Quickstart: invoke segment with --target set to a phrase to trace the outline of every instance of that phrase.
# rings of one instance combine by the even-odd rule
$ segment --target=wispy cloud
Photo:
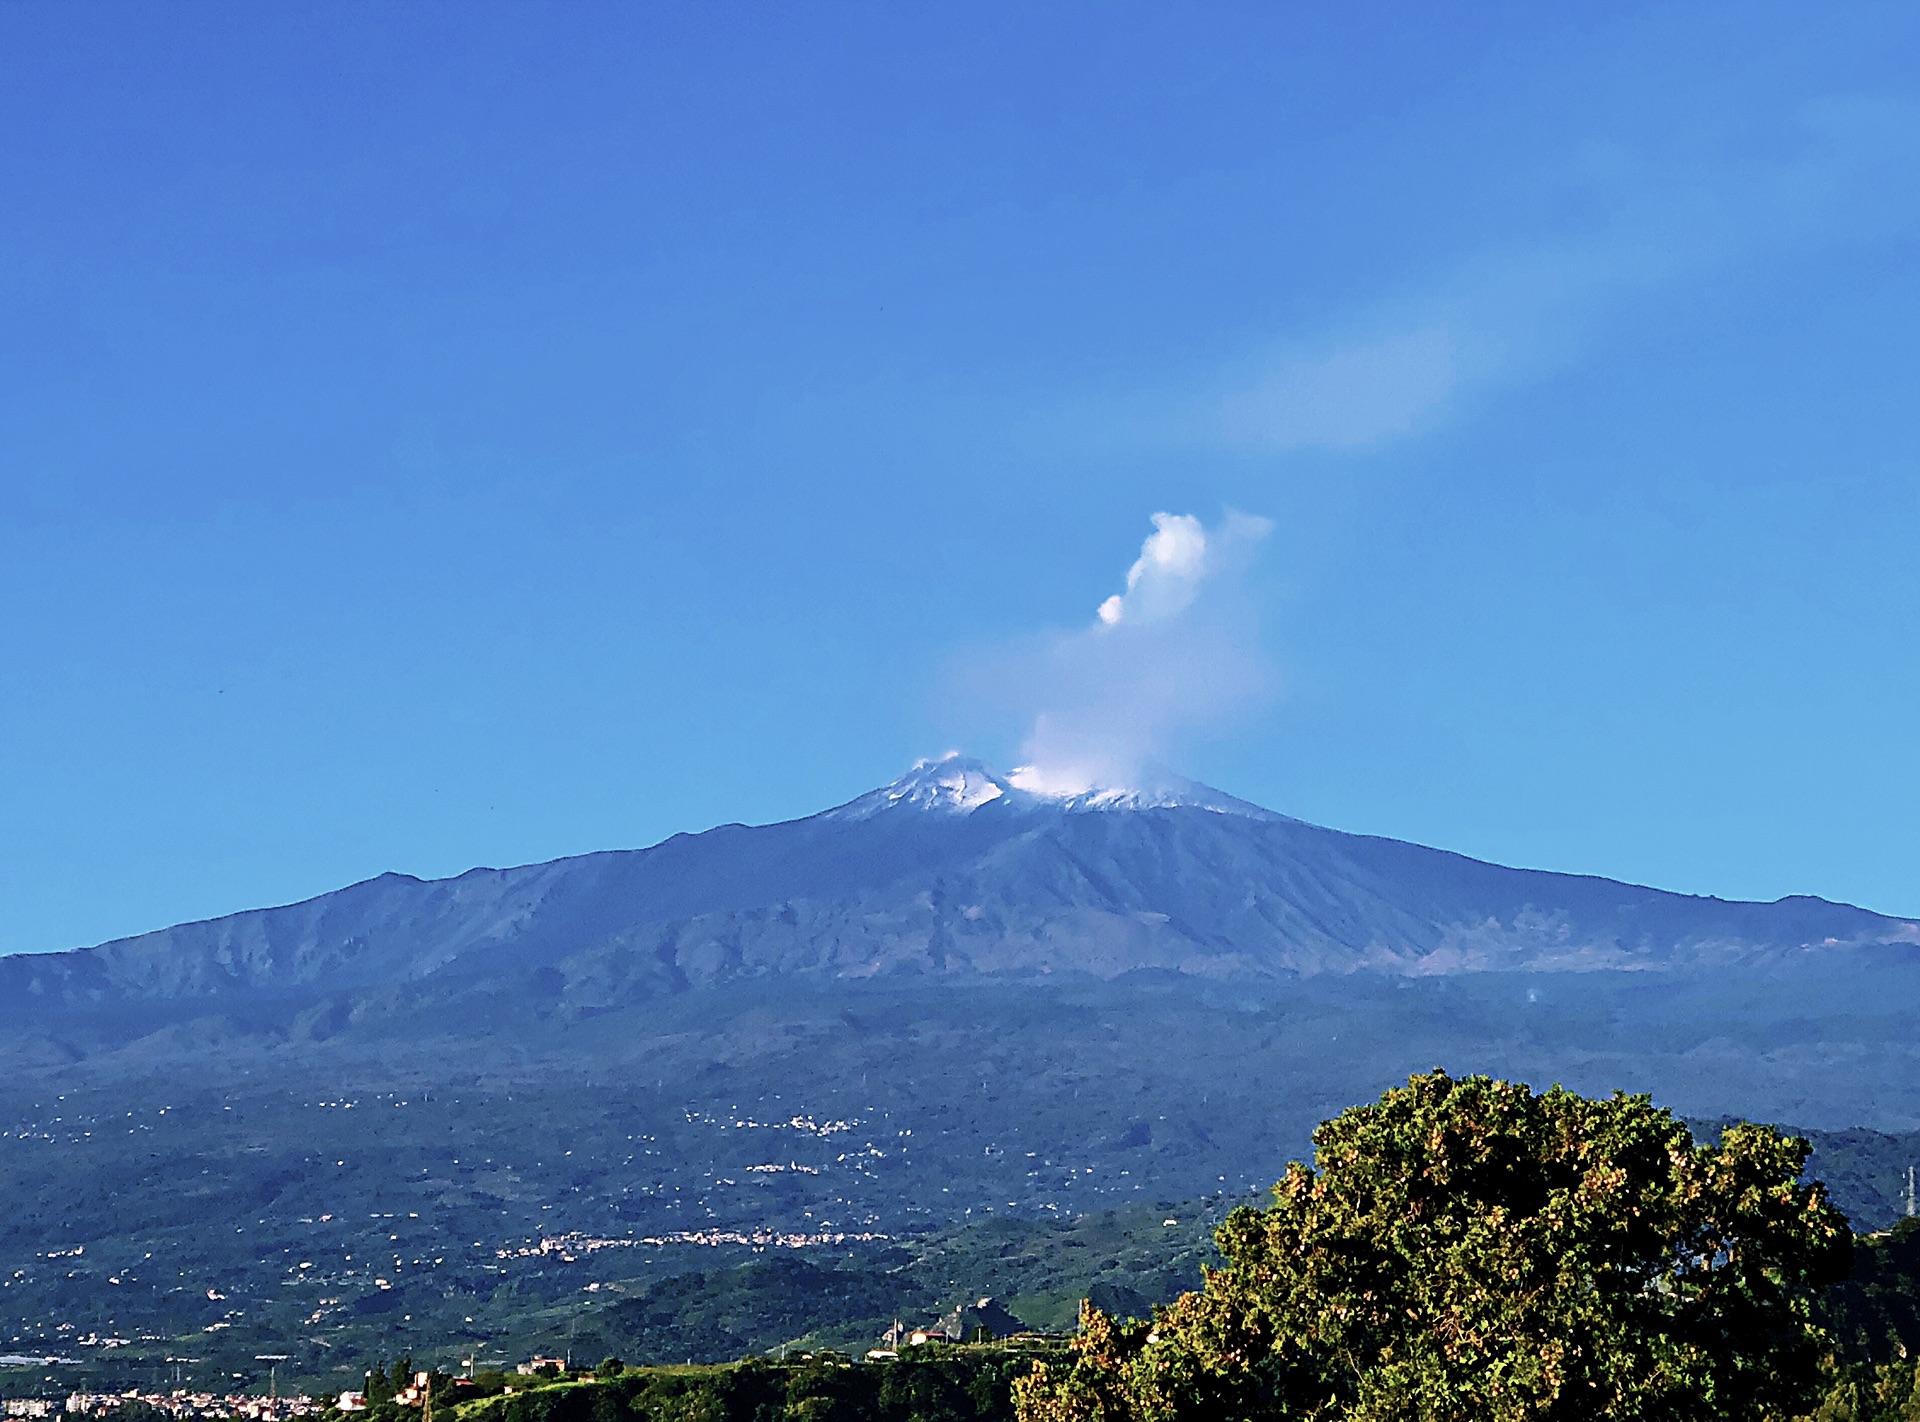
[[[1920,226],[1920,106],[1905,98],[1852,98],[1807,106],[1765,158],[1679,166],[1615,153],[1606,165],[1604,217],[1582,232],[1497,246],[1441,267],[1423,285],[1384,298],[1321,331],[1280,336],[1211,381],[1211,392],[1187,398],[1174,422],[1181,438],[1257,451],[1363,450],[1429,431],[1491,392],[1549,376],[1571,362],[1646,301],[1687,286],[1818,252],[1880,239]]]

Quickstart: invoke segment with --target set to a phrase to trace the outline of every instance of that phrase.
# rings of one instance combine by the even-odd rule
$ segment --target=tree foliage
[[[412,1381],[413,1362],[410,1356],[402,1356],[389,1365],[377,1359],[366,1374],[366,1395],[370,1407],[390,1401]]]
[[[1884,1364],[1920,1355],[1920,1218],[1906,1218],[1895,1224],[1891,1230],[1857,1240],[1851,1276],[1829,1292],[1819,1311],[1820,1319],[1833,1335],[1840,1360],[1850,1364]]]
[[[1808,1422],[1920,1422],[1920,1366],[1903,1360],[1868,1368],[1848,1369],[1839,1376],[1819,1406],[1812,1413]]]
[[[1028,1357],[1003,1350],[958,1348],[928,1352],[926,1357],[859,1367],[833,1354],[817,1354],[792,1365],[759,1359],[712,1367],[628,1370],[603,1383],[546,1388],[487,1400],[461,1415],[471,1422],[742,1422],[1013,1422],[1011,1383],[1028,1365]]]
[[[1559,1088],[1537,1095],[1522,1084],[1433,1072],[1322,1125],[1315,1134],[1316,1168],[1291,1164],[1268,1209],[1234,1211],[1215,1236],[1226,1264],[1147,1323],[1118,1323],[1089,1308],[1070,1365],[1038,1367],[1015,1387],[1022,1422],[1184,1422],[1188,1419],[1345,1419],[1349,1422],[1518,1422],[1522,1419],[1760,1419],[1801,1415],[1819,1394],[1827,1342],[1810,1315],[1818,1290],[1846,1274],[1852,1236],[1819,1185],[1801,1182],[1808,1146],[1765,1127],[1735,1126],[1709,1146],[1643,1095],[1593,1100]]]

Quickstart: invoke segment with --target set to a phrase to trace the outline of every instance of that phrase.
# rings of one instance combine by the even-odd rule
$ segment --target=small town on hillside
[[[132,1419],[163,1415],[169,1418],[249,1419],[253,1422],[275,1422],[327,1413],[350,1415],[368,1411],[374,1404],[370,1387],[320,1395],[220,1394],[183,1388],[164,1391],[133,1388],[117,1392],[70,1391],[64,1398],[40,1396],[0,1398],[0,1417],[29,1419],[76,1417]],[[993,1297],[985,1295],[918,1326],[896,1319],[858,1361],[877,1365],[898,1360],[904,1353],[934,1345],[993,1344],[1042,1347],[1063,1342],[1063,1338],[1030,1329]],[[426,1419],[434,1406],[464,1402],[497,1393],[509,1394],[555,1382],[601,1379],[626,1371],[620,1360],[608,1359],[593,1368],[576,1369],[566,1357],[537,1355],[514,1365],[513,1374],[473,1373],[470,1358],[467,1375],[440,1379],[443,1394],[434,1396],[435,1374],[420,1370],[385,1399],[398,1406],[421,1409]],[[815,1354],[794,1352],[793,1360],[814,1358]]]

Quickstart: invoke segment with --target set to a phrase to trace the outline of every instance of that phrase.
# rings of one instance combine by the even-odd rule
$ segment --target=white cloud
[[[1100,604],[1096,616],[1108,626],[1176,615],[1191,604],[1207,571],[1207,534],[1197,517],[1160,512],[1152,515],[1155,532],[1144,541],[1140,555],[1128,571],[1124,593],[1112,595]]]
[[[1240,582],[1253,550],[1272,528],[1267,519],[1233,512],[1210,530],[1195,516],[1161,512],[1126,577],[1124,590],[1104,600],[1090,624],[1046,640],[1024,654],[995,660],[989,677],[1029,721],[1015,783],[1047,794],[1134,786],[1173,751],[1183,737],[1211,726],[1261,694],[1271,683]]]

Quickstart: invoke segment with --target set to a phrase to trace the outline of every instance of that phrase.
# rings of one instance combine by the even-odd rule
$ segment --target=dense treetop
[[[1852,1236],[1819,1185],[1802,1182],[1807,1144],[1762,1126],[1731,1126],[1716,1145],[1696,1143],[1684,1124],[1640,1095],[1602,1099],[1435,1071],[1324,1124],[1316,1134],[1316,1166],[1290,1165],[1268,1209],[1235,1211],[1216,1236],[1226,1264],[1148,1322],[1120,1323],[1090,1311],[1070,1367],[1041,1367],[1017,1389],[1025,1422],[1265,1418],[1366,1419],[1758,1419],[1802,1414],[1818,1395],[1829,1342],[1811,1317],[1818,1292],[1847,1273]]]

